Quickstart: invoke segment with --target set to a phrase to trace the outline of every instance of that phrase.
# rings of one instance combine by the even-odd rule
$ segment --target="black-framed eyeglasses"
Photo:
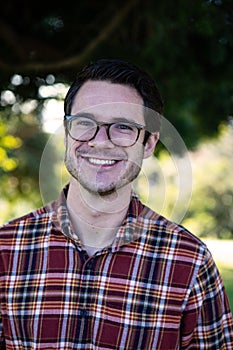
[[[71,138],[77,141],[82,142],[86,142],[90,141],[95,138],[99,130],[100,126],[104,126],[106,128],[106,132],[109,139],[113,144],[117,146],[126,147],[133,146],[137,141],[139,137],[141,129],[145,129],[145,126],[136,123],[124,121],[109,123],[97,121],[89,116],[77,116],[65,115],[65,126]]]

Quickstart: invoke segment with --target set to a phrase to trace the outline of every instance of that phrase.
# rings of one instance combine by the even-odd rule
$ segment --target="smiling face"
[[[67,133],[66,140],[65,164],[72,177],[77,180],[82,187],[91,192],[102,194],[104,195],[130,184],[138,175],[140,171],[143,159],[150,156],[153,152],[157,139],[157,135],[152,135],[144,147],[142,143],[144,138],[145,130],[141,130],[138,140],[133,146],[127,147],[122,147],[114,145],[108,138],[105,126],[100,126],[99,131],[93,139],[87,142],[82,142],[74,140]],[[135,89],[125,85],[115,84],[105,81],[87,81],[79,90],[74,100],[72,107],[71,115],[77,115],[81,113],[85,113],[98,122],[111,123],[122,120],[139,124],[145,125],[143,110],[143,101]]]

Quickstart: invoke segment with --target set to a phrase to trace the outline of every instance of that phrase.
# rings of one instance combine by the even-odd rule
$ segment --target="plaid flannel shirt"
[[[167,220],[142,204],[133,193],[127,217],[118,231],[113,244],[99,251],[94,256],[89,257],[78,240],[74,238],[68,216],[64,189],[59,199],[50,205],[4,225],[0,230],[0,271],[1,333],[1,350],[55,349],[59,350],[88,349],[102,350],[106,349],[143,350],[158,349],[169,350],[184,349],[233,350],[233,323],[228,301],[222,281],[211,255],[204,243],[190,233],[186,229]]]

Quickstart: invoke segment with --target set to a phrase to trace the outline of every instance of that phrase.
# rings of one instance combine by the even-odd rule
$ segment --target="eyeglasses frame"
[[[109,123],[104,122],[100,121],[97,121],[89,116],[84,116],[84,117],[93,121],[96,123],[96,131],[94,135],[90,139],[86,140],[80,140],[73,137],[70,132],[70,129],[69,124],[70,126],[72,120],[80,117],[76,115],[65,115],[64,117],[64,121],[65,127],[68,132],[69,135],[73,140],[81,142],[88,142],[94,139],[98,133],[101,125],[106,127],[106,131],[108,138],[115,146],[124,147],[132,147],[138,140],[141,130],[145,129],[145,126],[137,123],[132,122],[122,121],[122,123],[128,124],[133,126],[137,128],[138,133],[136,138],[133,144],[128,146],[124,146],[116,144],[112,141],[109,134],[109,130],[112,125],[116,124],[121,123],[121,121]]]

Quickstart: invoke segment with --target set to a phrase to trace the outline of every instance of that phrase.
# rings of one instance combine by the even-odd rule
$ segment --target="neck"
[[[131,186],[126,186],[114,192],[103,195],[90,192],[83,188],[77,181],[72,178],[70,184],[67,199],[67,205],[73,229],[76,234],[84,245],[99,247],[102,247],[112,243],[118,229],[125,217],[129,207],[131,192]]]

